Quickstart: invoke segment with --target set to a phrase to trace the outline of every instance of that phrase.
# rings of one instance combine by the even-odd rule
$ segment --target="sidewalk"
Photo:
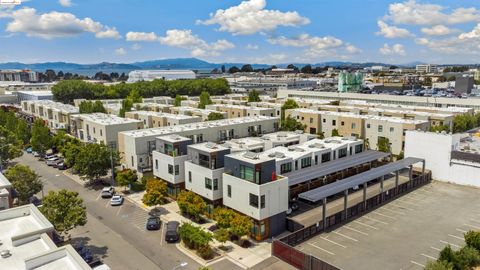
[[[222,252],[222,256],[212,262],[207,263],[206,265],[212,264],[218,261],[223,257],[233,262],[237,265],[245,269],[250,268],[271,257],[271,243],[265,242],[252,242],[252,247],[245,249],[229,241],[228,241],[223,245],[232,248],[227,252]],[[167,222],[173,220],[181,222],[193,222],[180,214],[180,210],[176,202],[172,202],[158,207],[156,209],[160,209],[162,221]],[[152,211],[155,207],[149,207],[145,205],[141,201],[145,191],[123,195],[126,199],[139,206],[147,211]],[[182,247],[178,249],[201,264],[206,264],[203,260],[189,251]],[[203,228],[207,231],[209,227],[215,224],[214,222],[210,222],[203,224],[194,224]],[[222,244],[214,240],[212,243],[212,248],[218,249]]]

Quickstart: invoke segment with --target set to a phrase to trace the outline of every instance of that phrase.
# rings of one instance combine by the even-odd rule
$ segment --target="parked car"
[[[146,229],[149,230],[159,230],[161,226],[161,221],[159,217],[154,216],[150,216],[147,220],[146,225]]]
[[[56,156],[51,158],[50,158],[46,160],[46,165],[51,166],[53,166],[57,161],[61,159],[60,157]]]
[[[114,195],[115,191],[113,187],[104,187],[101,192],[101,197],[104,198],[110,198]]]
[[[93,261],[93,256],[91,252],[88,248],[83,245],[78,245],[80,246],[76,246],[75,249],[79,255],[83,258],[85,262],[89,263]]]
[[[179,236],[178,232],[179,222],[175,221],[169,221],[166,225],[165,241],[169,243],[173,243],[178,241],[179,240]]]
[[[57,165],[57,169],[61,170],[65,170],[69,168],[68,167],[64,162],[63,160],[62,162],[61,162]]]
[[[26,152],[30,154],[33,152],[32,147],[29,147],[25,149]]]
[[[53,161],[52,167],[57,168],[59,167],[57,166],[65,161],[63,160],[65,159],[61,158],[59,159],[54,162]]]
[[[33,154],[34,157],[40,157],[40,154],[38,152],[34,151]]]
[[[118,206],[123,204],[124,198],[120,195],[113,195],[110,201],[111,206]]]
[[[47,160],[49,159],[58,156],[56,154],[50,153],[51,154],[46,154],[44,155],[44,159]]]

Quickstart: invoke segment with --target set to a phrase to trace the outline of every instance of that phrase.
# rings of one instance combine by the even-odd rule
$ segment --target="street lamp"
[[[173,268],[171,269],[173,270],[178,269],[178,268],[187,266],[189,264],[187,262],[183,262]]]

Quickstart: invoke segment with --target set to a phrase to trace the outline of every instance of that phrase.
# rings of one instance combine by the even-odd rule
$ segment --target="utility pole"
[[[113,157],[113,149],[114,148],[110,147],[110,151],[111,165],[111,183],[112,187],[115,186],[115,171]]]

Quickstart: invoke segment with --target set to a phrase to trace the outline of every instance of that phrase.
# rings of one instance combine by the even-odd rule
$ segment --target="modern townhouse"
[[[212,97],[212,102],[215,104],[233,105],[245,106],[248,102],[246,100],[236,99],[227,99],[224,97],[214,97],[213,99]]]
[[[189,99],[185,99],[187,100],[182,100],[180,104],[182,106],[191,107],[195,107],[196,109],[199,105],[199,100]]]
[[[71,105],[61,103],[48,100],[27,100],[22,102],[22,113],[44,120],[48,127],[54,132],[59,129],[64,129],[68,131],[70,124],[70,116],[79,113],[79,109]]]
[[[174,105],[168,104],[151,103],[147,103],[143,102],[144,103],[134,103],[133,106],[135,110],[139,110],[150,111],[159,112],[170,113],[172,108],[174,108]]]
[[[269,108],[274,109],[274,114],[276,117],[280,117],[281,115],[281,110],[282,104],[278,103],[267,102],[261,101],[263,102],[251,102],[250,101],[249,106],[254,107]]]
[[[276,112],[274,108],[257,107],[251,106],[238,105],[220,104],[212,104],[206,106],[207,109],[214,110],[221,112],[227,113],[228,118],[245,117],[256,116],[269,116],[274,117],[276,116]]]
[[[196,116],[182,115],[169,113],[146,111],[133,111],[124,113],[126,118],[139,120],[143,122],[145,128],[151,128],[169,126],[174,126],[186,124],[193,123],[201,122],[203,120],[200,117]]]
[[[173,105],[175,100],[175,99],[168,96],[157,96],[159,97],[146,98],[142,98],[142,103],[156,104]],[[123,99],[99,99],[98,101],[103,102],[101,103],[105,105],[112,104],[122,104]],[[79,108],[80,103],[84,101],[91,101],[93,102],[98,100],[77,99],[74,99],[74,105]]]
[[[116,150],[118,146],[118,133],[123,131],[143,129],[143,125],[142,121],[138,120],[123,118],[114,115],[101,113],[92,113],[90,114],[79,114],[71,116],[71,130],[73,135],[84,142],[102,143]]]
[[[190,138],[193,143],[200,143],[205,141],[218,142],[222,142],[234,138],[239,138],[251,136],[256,136],[277,131],[279,127],[279,119],[275,117],[270,117],[258,116],[256,117],[250,117],[219,120],[180,125],[138,130],[126,131],[118,133],[119,146],[119,150],[121,154],[121,160],[123,167],[133,169],[142,172],[151,171],[153,167],[152,151],[158,148],[156,138],[160,136],[174,134],[185,137]]]
[[[215,110],[205,109],[201,109],[192,107],[184,106],[180,106],[178,107],[172,107],[171,109],[171,113],[175,114],[184,115],[188,115],[192,116],[201,117],[202,121],[207,121],[209,116],[211,112],[220,113],[223,117],[223,119],[227,118],[227,113],[225,112],[220,112]]]

